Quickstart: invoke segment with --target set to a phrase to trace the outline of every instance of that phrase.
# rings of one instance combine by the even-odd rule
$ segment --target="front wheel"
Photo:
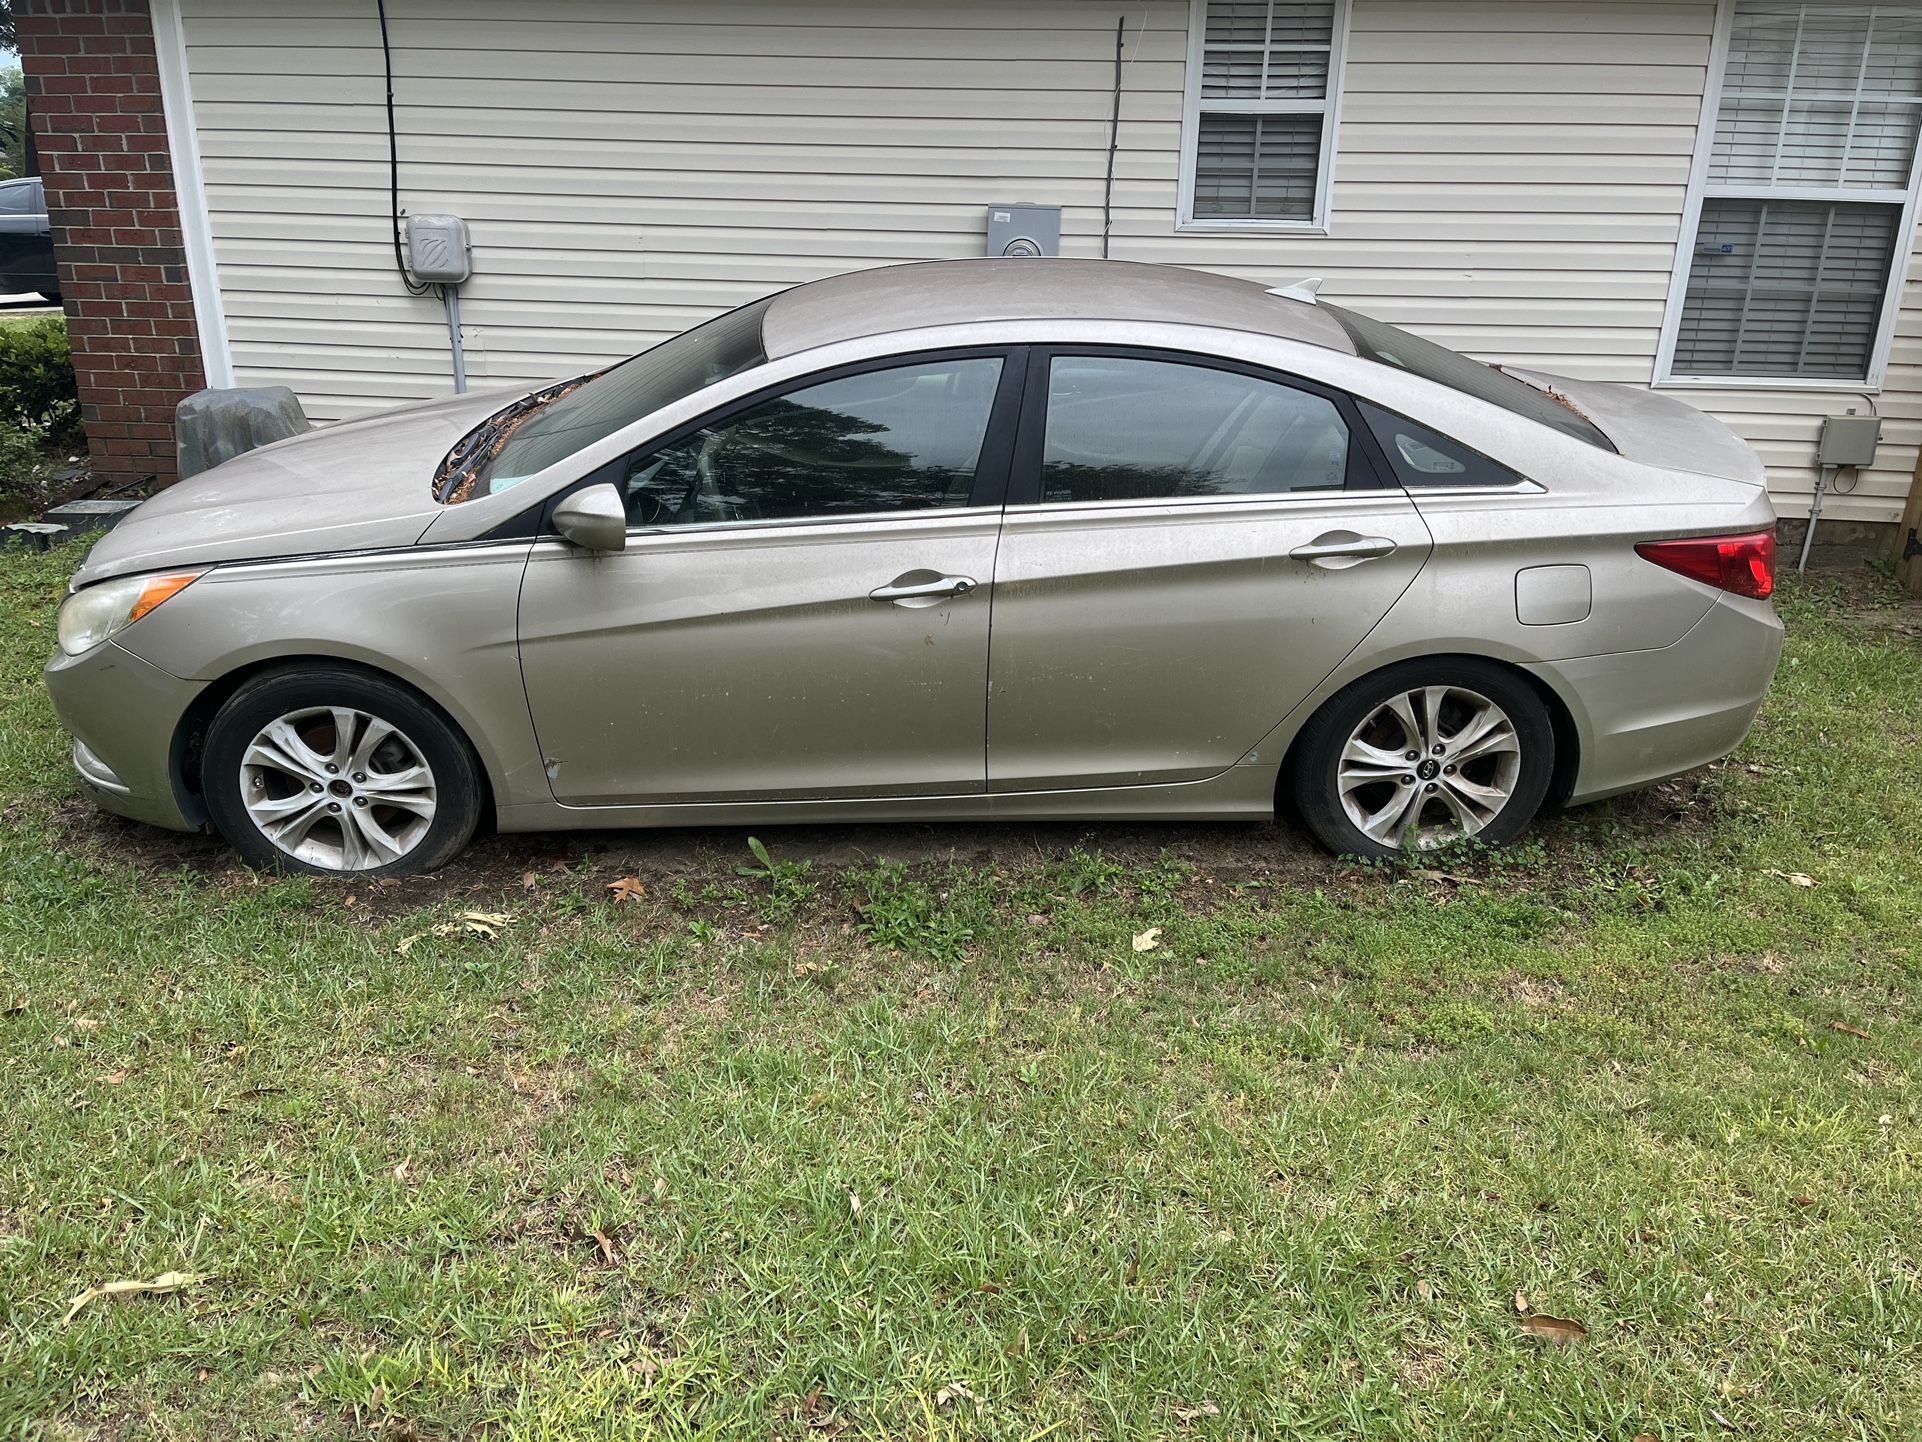
[[[1521,835],[1541,805],[1555,768],[1554,729],[1543,702],[1526,681],[1501,666],[1471,658],[1406,661],[1355,683],[1329,700],[1304,728],[1297,751],[1292,794],[1303,820],[1323,844],[1335,851],[1383,858],[1411,850],[1430,851],[1469,839],[1500,845]]]
[[[293,872],[362,876],[405,876],[432,870],[450,859],[471,837],[479,820],[482,790],[479,767],[467,742],[439,713],[399,685],[361,672],[332,668],[267,674],[243,685],[217,714],[208,732],[201,776],[208,810],[223,836],[251,865]]]

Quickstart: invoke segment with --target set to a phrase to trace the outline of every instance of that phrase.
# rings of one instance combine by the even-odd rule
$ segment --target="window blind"
[[[1922,120],[1922,3],[1833,5],[1818,0],[1737,0],[1697,222],[1685,246],[1686,284],[1670,368],[1677,375],[1862,380],[1872,369],[1885,301],[1907,249],[1900,222],[1908,201]]]
[[[1310,222],[1315,219],[1327,157],[1340,0],[1196,0],[1195,21],[1200,30],[1198,97],[1184,145],[1191,219]]]

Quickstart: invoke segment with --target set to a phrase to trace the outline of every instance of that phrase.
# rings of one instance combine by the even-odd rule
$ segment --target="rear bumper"
[[[76,739],[71,759],[82,787],[103,810],[173,830],[195,830],[199,824],[185,812],[176,790],[172,751],[181,718],[202,684],[179,679],[109,641],[76,658],[57,652],[44,675],[61,725]]]
[[[1747,735],[1779,663],[1783,640],[1783,625],[1769,604],[1724,594],[1693,629],[1669,647],[1535,665],[1528,668],[1556,691],[1568,705],[1579,735],[1581,759],[1570,803],[1594,801],[1686,772],[1731,753]]]

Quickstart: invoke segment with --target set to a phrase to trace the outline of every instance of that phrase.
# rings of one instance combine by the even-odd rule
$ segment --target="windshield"
[[[478,468],[475,484],[461,498],[501,492],[638,420],[726,378],[766,363],[761,337],[763,317],[772,298],[735,309],[637,355],[564,394],[516,424],[491,459]]]
[[[1331,314],[1346,331],[1362,357],[1436,382],[1557,430],[1572,437],[1610,451],[1614,449],[1602,432],[1584,417],[1550,395],[1482,363],[1406,331],[1324,302],[1319,308]]]

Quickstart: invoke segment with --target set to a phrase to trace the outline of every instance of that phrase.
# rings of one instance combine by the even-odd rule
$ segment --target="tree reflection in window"
[[[630,522],[643,527],[898,513],[968,504],[1001,370],[999,358],[980,357],[929,362],[838,378],[760,403],[746,412],[632,464],[626,486]]]
[[[1058,356],[1051,362],[1043,477],[1043,502],[1129,501],[1250,495],[1341,487],[1346,479],[1349,437],[1337,406],[1321,396],[1246,374],[1185,363],[1116,356]]]

